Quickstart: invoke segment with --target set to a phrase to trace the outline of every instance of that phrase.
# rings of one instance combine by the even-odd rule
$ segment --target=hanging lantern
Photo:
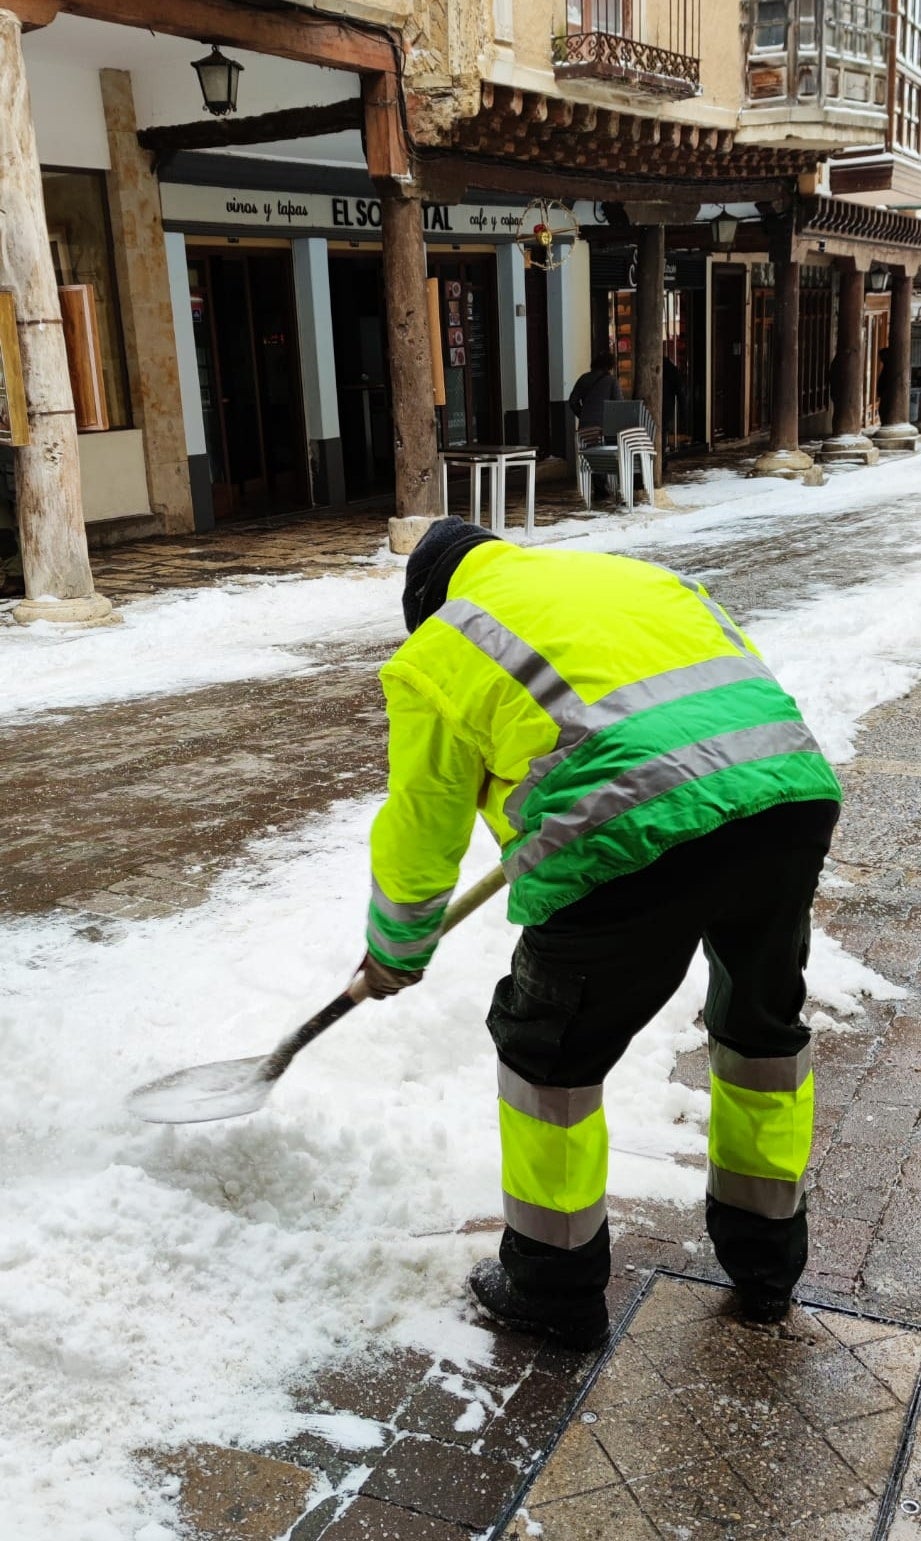
[[[215,115],[222,116],[236,111],[238,79],[244,67],[237,62],[222,55],[215,44],[209,56],[191,63],[198,77],[206,110]]]

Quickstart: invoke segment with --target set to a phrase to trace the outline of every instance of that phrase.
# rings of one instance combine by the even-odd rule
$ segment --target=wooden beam
[[[686,207],[689,198],[697,197],[701,203],[770,200],[784,196],[784,185],[777,177],[744,179],[736,175],[717,174],[715,165],[710,167],[706,177],[632,179],[624,169],[606,169],[595,166],[585,174],[567,175],[564,169],[530,162],[510,165],[456,155],[425,160],[426,168],[452,178],[453,184],[463,188],[513,193],[526,198],[531,196],[570,197],[613,202],[654,200],[665,202],[672,199]],[[542,160],[546,158],[547,146],[539,145],[537,149]]]
[[[15,3],[4,4],[2,8],[17,16],[21,23],[23,32],[28,32],[49,25],[56,17],[60,8],[60,0],[15,0]]]
[[[299,7],[271,11],[225,0],[116,0],[60,0],[59,11],[92,19],[149,29],[154,32],[183,37],[210,44],[227,45],[326,67],[344,69],[371,75],[397,68],[399,44],[396,37],[357,28]],[[30,14],[47,11],[54,0],[4,0],[3,8],[30,21]]]
[[[137,137],[142,148],[160,153],[174,153],[180,150],[195,150],[227,146],[269,143],[360,129],[364,120],[361,100],[350,98],[333,104],[293,108],[240,118],[215,118],[174,125],[150,128],[139,131]]]
[[[365,125],[365,149],[368,171],[372,179],[390,182],[407,183],[410,179],[410,165],[409,152],[403,125],[400,97],[400,82],[392,70],[362,78],[362,97]]]

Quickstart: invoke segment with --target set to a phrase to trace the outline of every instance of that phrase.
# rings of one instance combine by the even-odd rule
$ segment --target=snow
[[[196,1440],[259,1446],[313,1429],[348,1451],[372,1449],[384,1435],[376,1423],[294,1406],[316,1366],[412,1344],[432,1353],[463,1403],[456,1427],[475,1431],[497,1391],[481,1387],[476,1368],[489,1364],[491,1336],[465,1313],[461,1283],[474,1260],[495,1247],[495,1234],[462,1234],[464,1221],[499,1214],[494,1053],[482,1020],[495,979],[505,971],[515,936],[496,897],[444,941],[422,985],[391,1001],[364,1004],[299,1055],[257,1116],[189,1128],[142,1125],[123,1106],[131,1087],[186,1064],[262,1053],[341,990],[362,954],[371,800],[343,801],[293,836],[267,835],[246,848],[199,908],[162,919],[114,925],[101,944],[63,912],[1,924],[6,1000],[0,1011],[3,1178],[0,1197],[0,1533],[24,1541],[176,1541],[175,1484],[150,1485],[131,1462],[135,1451]],[[1,632],[11,702],[24,715],[323,666],[323,646],[397,642],[402,563],[382,558],[347,576],[245,583],[163,596],[125,607],[125,626],[93,633],[44,625]],[[853,754],[856,722],[872,705],[906,691],[921,669],[921,610],[916,600],[921,529],[889,576],[815,593],[790,612],[765,614],[752,631],[831,755],[840,762]],[[692,1203],[702,1196],[703,1169],[684,1160],[706,1150],[706,1094],[669,1080],[677,1052],[702,1044],[703,961],[698,956],[676,996],[633,1044],[606,1089],[614,1198]],[[641,540],[661,551],[715,537],[729,542],[793,519],[805,500],[829,514],[867,499],[866,482],[843,476],[825,488],[769,487],[650,521]],[[815,1029],[846,1032],[866,995],[892,999],[901,993],[818,931],[808,974]],[[597,549],[627,548],[638,535],[615,519],[552,529],[548,538]],[[874,498],[918,491],[918,469],[900,462],[874,473]],[[496,861],[489,837],[478,829],[463,872],[466,887]]]

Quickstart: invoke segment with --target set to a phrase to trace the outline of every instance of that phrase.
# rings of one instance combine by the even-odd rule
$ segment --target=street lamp
[[[890,276],[888,269],[881,267],[875,266],[870,268],[869,273],[869,286],[871,290],[876,293],[880,293],[884,292],[888,289]]]
[[[723,207],[721,211],[710,223],[711,238],[714,248],[718,250],[728,251],[732,249],[739,221]]]
[[[220,116],[236,111],[237,90],[239,75],[243,69],[242,65],[222,55],[216,45],[212,45],[211,53],[205,58],[192,62],[192,67],[196,70],[204,101],[204,107],[212,114]]]

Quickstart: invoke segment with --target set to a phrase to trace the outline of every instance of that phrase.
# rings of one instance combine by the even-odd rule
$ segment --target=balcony
[[[830,131],[850,127],[856,132],[884,132],[888,118],[890,42],[894,26],[893,5],[887,0],[748,0],[745,6],[747,39],[746,80],[747,103],[743,122],[768,121],[804,124],[812,123],[826,127],[815,142],[835,137]]]
[[[586,79],[627,84],[634,90],[669,99],[680,99],[697,94],[700,89],[699,42],[701,0],[687,0],[669,4],[667,20],[663,17],[664,38],[653,43],[633,37],[634,0],[569,0],[567,7],[567,33],[553,39],[554,72],[558,80]]]

